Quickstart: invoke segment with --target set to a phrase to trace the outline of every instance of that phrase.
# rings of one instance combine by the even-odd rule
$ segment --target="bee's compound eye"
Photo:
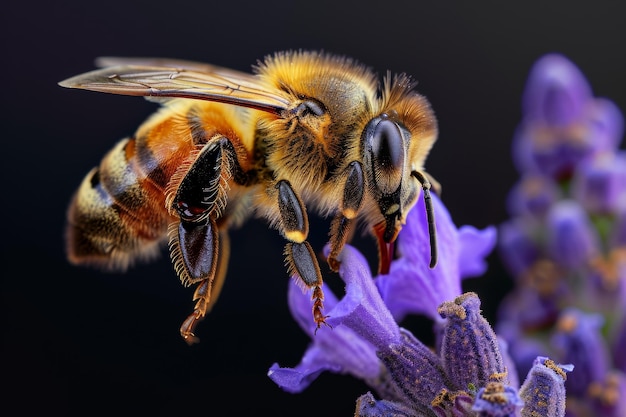
[[[386,194],[390,194],[396,191],[400,184],[404,170],[405,158],[405,148],[404,139],[398,125],[393,121],[389,119],[381,117],[371,121],[366,129],[365,134],[366,147],[370,154],[371,161],[374,178],[380,190]]]
[[[397,124],[392,121],[387,119],[383,119],[374,128],[373,133],[369,139],[371,152],[373,157],[381,168],[386,169],[402,169],[404,162],[404,146],[401,132]]]

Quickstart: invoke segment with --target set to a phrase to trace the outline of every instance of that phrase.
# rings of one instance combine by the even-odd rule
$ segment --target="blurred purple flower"
[[[604,152],[582,162],[577,168],[573,182],[573,189],[572,193],[585,209],[591,212],[601,214],[611,214],[617,212],[626,198],[626,152]]]
[[[516,280],[529,270],[534,263],[542,257],[542,252],[536,241],[532,233],[532,228],[527,225],[523,218],[515,218],[507,221],[499,226],[498,241],[498,247],[501,259]]]
[[[583,267],[595,256],[600,252],[600,244],[599,237],[584,209],[575,200],[561,200],[553,205],[546,220],[547,234],[547,250],[550,257],[563,267],[571,269]]]
[[[557,54],[549,54],[538,60],[531,70],[525,89],[522,107],[524,118],[514,138],[514,159],[520,172],[541,173],[557,180],[570,177],[576,165],[596,152],[603,151],[612,151],[616,149],[623,130],[623,121],[620,113],[613,103],[607,100],[593,98],[589,84],[581,71],[566,58]]]
[[[566,386],[573,395],[584,396],[589,386],[592,382],[603,380],[608,372],[610,360],[606,343],[602,336],[601,331],[604,319],[600,314],[587,314],[572,308],[563,311],[557,323],[555,332],[552,337],[553,344],[559,352],[559,358],[566,362],[575,364],[576,368],[575,377],[568,380]]]
[[[587,393],[591,403],[591,407],[596,417],[622,417],[626,415],[626,373],[619,371],[612,371],[607,374],[603,380],[595,382],[591,384]]]
[[[512,188],[509,194],[507,202],[507,206],[509,213],[513,216],[530,216],[540,220],[544,218],[552,204],[558,200],[561,196],[561,192],[556,184],[542,176],[537,174],[527,174]]]
[[[542,123],[549,125],[559,125],[566,126],[580,119],[584,112],[588,101],[592,99],[592,91],[585,77],[579,69],[563,56],[556,54],[549,54],[538,60],[531,69],[522,100],[522,107],[523,113],[527,121]]]
[[[568,394],[568,412],[577,417],[613,416],[613,409],[623,413],[624,407],[615,393],[623,391],[622,378],[626,360],[626,275],[626,152],[618,150],[625,124],[621,112],[611,101],[593,96],[590,85],[577,67],[562,55],[550,54],[539,59],[530,72],[523,100],[523,118],[514,136],[513,158],[522,177],[509,194],[507,205],[511,218],[500,226],[498,243],[501,259],[515,280],[515,287],[500,304],[496,329],[508,344],[510,353],[520,374],[526,371],[531,356],[550,354],[559,360],[576,366],[574,377],[567,380]],[[529,389],[528,377],[522,388],[522,397],[527,403],[522,412],[523,417],[532,409],[541,415],[565,415],[564,389],[557,384],[548,389],[550,378],[565,373],[550,365],[552,373],[535,363],[529,375],[542,376],[546,399],[562,392],[562,402],[534,404],[524,397],[540,388]],[[607,377],[616,373],[620,376],[609,383]]]

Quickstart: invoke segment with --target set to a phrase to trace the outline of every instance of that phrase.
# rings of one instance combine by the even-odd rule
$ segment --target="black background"
[[[85,174],[118,139],[130,134],[157,106],[137,98],[66,90],[55,85],[59,80],[92,69],[95,56],[159,56],[204,61],[245,71],[264,55],[283,49],[319,49],[351,56],[379,71],[409,72],[419,81],[418,89],[430,99],[440,121],[440,137],[425,166],[444,186],[443,200],[457,225],[470,224],[480,228],[506,220],[505,195],[518,176],[510,159],[510,140],[520,117],[520,98],[531,64],[543,54],[556,51],[565,54],[584,71],[597,95],[612,98],[622,110],[626,109],[626,68],[624,10],[617,2],[396,2],[274,1],[162,1],[91,2],[75,1],[5,3],[0,14],[0,40],[2,47],[2,240],[2,340],[3,415],[29,415],[40,412],[62,415],[182,415],[271,413],[277,415],[353,415],[354,400],[368,388],[350,377],[324,374],[302,395],[284,393],[265,376],[272,362],[295,366],[309,341],[288,314],[281,238],[261,221],[252,221],[232,235],[233,252],[227,282],[213,313],[199,326],[202,343],[189,348],[178,336],[179,323],[190,311],[192,290],[181,287],[166,256],[149,265],[139,265],[125,274],[103,274],[95,270],[72,267],[65,261],[63,235],[66,204]],[[492,321],[497,303],[510,284],[495,255],[491,255],[489,273],[465,284],[480,294],[486,316]],[[314,218],[310,241],[317,250],[324,246],[327,224]],[[372,242],[363,241],[365,252]]]

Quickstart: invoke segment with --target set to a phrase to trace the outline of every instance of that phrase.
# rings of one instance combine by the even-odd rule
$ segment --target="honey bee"
[[[230,251],[227,231],[254,215],[265,219],[287,239],[284,251],[288,271],[305,290],[312,290],[312,317],[318,328],[325,323],[321,269],[309,241],[308,209],[330,218],[328,266],[337,272],[341,249],[352,237],[357,224],[373,234],[379,246],[379,271],[387,274],[393,255],[393,244],[421,190],[426,204],[431,248],[431,268],[436,264],[436,240],[430,189],[438,184],[424,171],[424,162],[437,136],[437,122],[428,100],[414,90],[415,84],[407,74],[387,75],[382,80],[369,68],[351,59],[322,52],[292,51],[276,53],[258,62],[251,74],[201,63],[155,58],[102,58],[96,63],[101,68],[60,82],[61,86],[123,95],[142,96],[162,103],[161,109],[146,120],[131,137],[121,140],[84,179],[68,208],[67,245],[68,258],[74,264],[92,264],[121,271],[137,259],[152,259],[167,240],[174,269],[185,286],[196,285],[193,297],[194,309],[179,329],[182,336],[190,345],[198,340],[194,333],[197,324],[212,308],[223,284]]]

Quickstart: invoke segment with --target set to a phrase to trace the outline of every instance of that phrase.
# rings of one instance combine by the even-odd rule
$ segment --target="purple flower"
[[[561,353],[559,357],[566,362],[575,364],[576,368],[575,378],[568,379],[567,388],[572,395],[583,396],[591,383],[604,379],[608,371],[609,365],[609,356],[606,344],[600,332],[604,321],[603,317],[598,314],[587,314],[571,307],[562,313],[557,323],[556,332],[553,336],[553,343]]]
[[[460,277],[480,273],[485,269],[484,257],[495,244],[495,229],[491,228],[481,232],[468,226],[458,230],[450,220],[448,212],[438,199],[434,201],[438,222],[440,263],[433,271],[428,266],[429,247],[424,211],[417,210],[411,215],[399,239],[400,258],[392,263],[390,274],[373,280],[368,263],[358,251],[347,244],[338,258],[340,262],[339,275],[345,282],[346,293],[340,301],[325,287],[325,303],[329,317],[326,322],[333,328],[324,328],[317,332],[310,316],[311,298],[292,282],[289,289],[289,305],[295,319],[312,338],[312,342],[300,363],[292,369],[273,364],[268,373],[269,377],[288,392],[301,392],[323,371],[350,374],[365,381],[383,400],[373,403],[369,397],[361,397],[357,411],[366,416],[379,409],[401,409],[408,405],[412,410],[432,415],[431,402],[442,392],[449,390],[453,385],[446,374],[441,357],[406,330],[399,327],[390,310],[410,312],[420,311],[420,301],[425,298],[431,303],[434,315],[446,295],[460,293]],[[399,298],[402,286],[413,289],[414,298]],[[386,281],[386,305],[376,284],[382,279]],[[484,320],[475,309],[469,307],[473,321]],[[472,402],[462,401],[463,396],[455,395],[457,405]],[[422,288],[423,293],[415,293],[415,288]],[[499,345],[494,336],[496,350]],[[446,283],[454,288],[451,292]]]
[[[581,206],[573,200],[562,200],[554,205],[549,212],[546,224],[548,236],[547,249],[552,258],[565,268],[579,268],[585,265],[600,252],[599,236],[591,223],[587,214]]]
[[[412,408],[401,403],[384,400],[376,400],[372,394],[369,392],[360,397],[357,401],[356,408],[355,417],[378,417],[382,416],[405,417],[419,417]]]
[[[446,320],[439,322],[443,329],[439,353],[425,345],[406,330],[397,325],[379,293],[370,272],[368,263],[356,249],[347,244],[339,257],[340,265],[339,274],[346,284],[346,295],[338,301],[326,287],[329,328],[314,332],[315,325],[310,318],[311,299],[293,283],[289,287],[289,304],[295,318],[313,340],[301,362],[295,368],[285,368],[274,364],[267,375],[288,392],[298,392],[304,389],[323,371],[347,373],[363,380],[382,398],[378,401],[371,392],[357,399],[355,416],[369,417],[386,415],[444,417],[497,416],[514,416],[522,404],[515,388],[518,382],[514,372],[508,383],[506,343],[498,339],[480,312],[480,301],[475,293],[467,293],[439,305],[438,312]],[[541,404],[541,400],[526,392],[536,404]]]
[[[572,365],[558,365],[553,361],[546,357],[538,357],[534,363],[520,390],[520,397],[524,402],[524,406],[521,413],[522,417],[533,417],[537,416],[548,417],[561,417],[565,416],[566,391],[565,388],[566,372],[570,372],[574,369]]]
[[[379,354],[390,375],[390,383],[393,387],[393,392],[400,392],[405,402],[415,410],[425,413],[429,413],[433,401],[442,390],[447,390],[450,385],[449,380],[445,373],[441,359],[433,351],[418,340],[409,332],[402,329],[403,339],[401,343],[394,344],[382,349]]]
[[[461,279],[482,274],[486,269],[485,257],[491,252],[496,242],[496,230],[493,226],[480,231],[470,226],[464,226],[459,229],[454,225],[447,210],[436,195],[432,195],[436,224],[439,258],[438,265],[433,269],[429,268],[430,251],[425,209],[422,205],[418,205],[407,215],[407,223],[401,232],[397,242],[399,258],[391,263],[390,274],[377,277],[376,284],[385,303],[396,321],[401,321],[407,314],[422,314],[434,320],[438,320],[437,308],[442,302],[453,299],[461,294]]]
[[[518,394],[517,390],[509,386],[506,386],[500,382],[491,382],[485,387],[480,389],[477,394],[472,410],[477,411],[479,417],[515,417],[518,410],[522,407],[523,403]]]
[[[596,417],[622,417],[626,415],[626,376],[623,372],[617,371],[613,371],[608,373],[603,381],[597,381],[591,384],[588,390],[588,394],[594,412]]]
[[[620,384],[608,384],[607,376],[626,368],[626,285],[626,152],[618,150],[625,124],[621,112],[611,101],[593,96],[590,85],[577,67],[560,54],[549,54],[537,61],[530,72],[523,100],[523,119],[514,136],[513,157],[521,175],[519,183],[511,190],[507,204],[511,218],[499,227],[499,252],[504,263],[515,279],[515,287],[500,304],[496,329],[506,341],[520,375],[526,371],[531,356],[544,356],[548,353],[562,361],[576,366],[574,377],[567,380],[568,412],[578,417],[614,416],[608,412],[600,412],[599,404],[622,389]],[[563,415],[565,411],[565,395],[562,381],[556,378],[549,394],[536,387],[529,389],[530,375],[541,375],[546,388],[552,375],[538,361],[529,372],[522,396],[527,403],[521,415],[531,415],[532,409],[540,415]],[[532,391],[551,398],[559,394],[561,403],[533,402],[527,398]],[[606,409],[623,409],[617,400]],[[548,368],[563,376],[552,363]],[[592,390],[598,395],[590,397]]]
[[[332,330],[324,328],[315,333],[315,324],[311,319],[311,304],[310,297],[303,293],[300,287],[292,280],[290,284],[288,296],[289,306],[293,316],[306,333],[312,338],[312,342],[298,365],[293,368],[281,367],[277,364],[272,365],[268,373],[269,377],[286,391],[293,392],[300,392],[305,389],[324,371],[336,373],[349,374],[364,380],[374,380],[380,376],[381,364],[377,356],[375,347],[347,326],[338,326]],[[371,280],[367,264],[353,249],[348,248],[349,256],[353,255],[350,268],[344,268],[342,272],[350,276],[364,273],[364,279]],[[324,290],[326,307],[331,318],[340,312],[336,309],[343,309],[330,289],[325,286]],[[389,316],[390,323],[395,330],[391,331],[392,337],[399,338],[399,333],[393,319]]]
[[[590,212],[597,214],[608,214],[615,213],[626,198],[626,152],[615,153],[609,152],[603,152],[596,155],[588,160],[581,162],[577,168],[574,180],[572,195]]]
[[[464,391],[450,391],[446,389],[442,389],[432,403],[432,408],[437,417],[474,417],[475,413],[473,412],[472,407],[474,400],[473,396]]]
[[[540,220],[544,217],[552,204],[560,198],[561,192],[555,183],[548,178],[537,174],[527,174],[513,187],[508,196],[507,207],[510,214],[514,216],[528,216],[536,218]]]
[[[439,312],[442,318],[447,319],[443,329],[443,336],[441,344],[441,354],[445,371],[450,378],[455,390],[467,390],[471,387],[483,387],[496,375],[506,375],[506,371],[496,335],[487,321],[480,313],[480,301],[476,293],[466,293],[452,301],[444,302],[439,308]]]
[[[499,228],[499,236],[498,247],[500,256],[504,264],[516,280],[529,270],[542,255],[540,246],[532,232],[532,227],[528,226],[524,219],[516,218],[503,223]]]
[[[522,172],[540,173],[558,180],[566,179],[570,177],[576,165],[596,152],[616,149],[620,139],[623,126],[620,112],[611,101],[594,98],[587,80],[577,67],[564,57],[557,54],[551,54],[543,57],[534,65],[528,79],[523,100],[523,109],[524,118],[514,138],[514,158],[518,169]]]
[[[544,123],[548,125],[559,125],[566,126],[575,121],[583,115],[588,101],[592,98],[591,88],[582,72],[565,57],[557,54],[549,54],[538,60],[531,69],[522,100],[522,109],[527,120]]]
[[[334,328],[342,324],[350,328],[362,338],[366,340],[378,349],[385,348],[390,345],[401,343],[400,330],[389,310],[383,301],[372,279],[368,263],[358,251],[347,244],[339,256],[340,265],[339,274],[346,284],[346,294],[342,300],[329,310],[327,323]],[[328,246],[324,252],[328,253]]]

